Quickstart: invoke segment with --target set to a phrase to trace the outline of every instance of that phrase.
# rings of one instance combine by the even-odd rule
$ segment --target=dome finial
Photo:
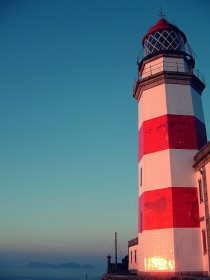
[[[162,7],[161,7],[159,11],[159,14],[157,15],[159,15],[161,19],[165,19],[165,16],[163,12]]]

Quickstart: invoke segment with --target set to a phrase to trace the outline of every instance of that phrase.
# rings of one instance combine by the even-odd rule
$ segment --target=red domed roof
[[[143,38],[142,40],[142,44],[144,47],[144,42],[149,36],[151,34],[157,31],[164,30],[164,29],[168,30],[170,30],[168,29],[173,30],[177,32],[180,33],[183,38],[186,44],[186,37],[184,33],[177,27],[174,25],[169,23],[166,19],[162,18],[155,24],[155,25],[151,27]]]

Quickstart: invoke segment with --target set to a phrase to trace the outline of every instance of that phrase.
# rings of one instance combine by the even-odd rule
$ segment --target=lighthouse
[[[138,58],[138,77],[135,83],[133,95],[138,104],[138,237],[129,242],[129,270],[135,270],[139,274],[157,274],[162,273],[170,275],[203,275],[207,273],[203,263],[202,231],[200,227],[199,202],[199,196],[196,175],[193,167],[195,154],[207,143],[206,131],[201,98],[202,93],[205,87],[203,76],[195,69],[195,57],[184,33],[178,27],[162,17],[155,25],[151,27],[142,39],[143,49]]]

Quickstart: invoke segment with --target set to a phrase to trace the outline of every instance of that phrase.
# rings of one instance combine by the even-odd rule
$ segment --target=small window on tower
[[[135,255],[135,263],[137,263],[137,251],[136,250],[134,251]]]
[[[130,262],[131,264],[132,262],[132,250],[130,253],[130,259],[131,257]]]
[[[200,203],[203,202],[203,190],[202,181],[200,178],[198,181],[199,189]]]
[[[142,212],[140,212],[140,233],[142,233],[143,229],[143,225],[142,222],[143,224],[142,217],[143,219],[142,215],[143,217]]]
[[[207,249],[206,236],[205,230],[202,230],[202,234],[203,246],[203,254],[206,255],[207,253]]]

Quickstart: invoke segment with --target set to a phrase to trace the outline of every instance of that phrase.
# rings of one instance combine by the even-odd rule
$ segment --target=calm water
[[[0,268],[0,280],[65,280],[87,280],[101,280],[102,276],[105,271],[101,269],[60,269],[62,268],[58,269],[50,268],[52,269],[44,268]]]

